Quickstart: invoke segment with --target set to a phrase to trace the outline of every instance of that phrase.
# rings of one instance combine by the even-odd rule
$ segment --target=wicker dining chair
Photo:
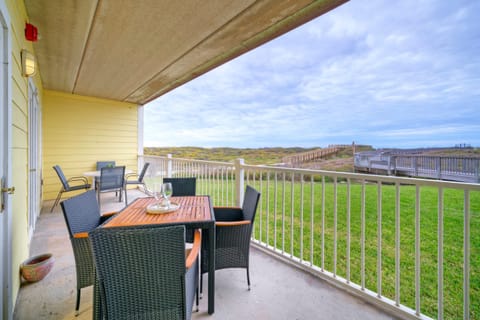
[[[75,261],[77,289],[77,297],[75,310],[78,312],[80,304],[81,289],[94,284],[95,271],[89,237],[89,233],[96,228],[114,214],[113,212],[101,215],[100,210],[94,190],[90,190],[86,192],[68,199],[61,202],[61,207],[67,226],[74,255]]]
[[[201,244],[200,232],[196,231],[194,244],[186,258],[185,243],[185,225],[164,227],[133,227],[99,228],[91,232],[91,241],[97,272],[101,311],[100,315],[107,319],[190,319],[195,296],[197,292],[197,309],[198,307],[198,256]]]
[[[147,170],[150,164],[149,162],[145,163],[139,175],[135,173],[127,174],[125,177],[125,184],[124,188],[125,194],[125,202],[126,206],[128,204],[127,195],[127,189],[128,185],[141,185],[145,186],[144,178]]]
[[[260,197],[260,192],[247,185],[242,208],[234,207],[214,207],[214,212],[216,223],[215,267],[215,270],[230,268],[246,268],[248,289],[250,290],[249,257],[250,247],[250,239],[256,212]],[[205,235],[202,240],[201,268],[200,291],[202,293],[203,278],[203,274],[208,272],[208,236],[209,235]]]
[[[172,196],[194,196],[196,193],[196,178],[194,177],[179,177],[175,178],[163,178],[163,183],[171,183],[172,185],[172,192],[173,190]]]
[[[172,196],[196,196],[196,177],[176,177],[174,178],[163,178],[163,183],[172,183]],[[186,241],[190,243],[193,241],[193,230],[186,230]]]
[[[57,174],[60,180],[62,185],[55,201],[51,209],[51,213],[55,207],[59,202],[64,192],[76,191],[84,189],[87,190],[92,186],[88,182],[87,178],[83,176],[77,176],[71,177],[67,179],[59,165],[55,165],[53,168]]]
[[[119,194],[119,202],[123,201],[122,200],[123,189],[125,186],[124,182],[125,180],[125,166],[119,166],[115,167],[102,167],[101,172],[100,178],[96,182],[96,186],[97,196],[99,205],[101,207],[100,194],[104,192],[115,192]]]

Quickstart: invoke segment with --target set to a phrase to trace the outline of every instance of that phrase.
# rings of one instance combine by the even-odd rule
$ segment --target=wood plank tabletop
[[[172,197],[170,201],[179,205],[178,209],[172,212],[156,214],[147,213],[146,207],[153,204],[157,201],[152,197],[137,199],[105,223],[102,227],[118,227],[160,224],[169,224],[194,223],[212,221],[213,219],[211,212],[210,200],[208,196],[184,196],[180,197]]]

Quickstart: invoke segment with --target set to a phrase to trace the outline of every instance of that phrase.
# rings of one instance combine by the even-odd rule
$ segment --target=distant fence
[[[355,154],[354,165],[356,171],[369,172],[379,174],[397,175],[406,176],[465,182],[476,183],[480,183],[480,158],[466,157],[436,156],[412,155],[359,153]]]

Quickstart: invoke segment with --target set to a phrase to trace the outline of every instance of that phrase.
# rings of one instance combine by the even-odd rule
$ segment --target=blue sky
[[[451,146],[462,143],[480,147],[480,1],[412,0],[353,0],[332,11],[200,77],[145,105],[144,146],[184,146],[252,148],[261,147],[325,147],[330,144],[368,144],[377,147],[397,147],[401,148]]]

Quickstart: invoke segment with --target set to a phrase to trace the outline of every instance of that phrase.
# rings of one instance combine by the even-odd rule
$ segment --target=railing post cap
[[[242,158],[238,158],[234,161],[239,164],[244,164],[244,159]]]

